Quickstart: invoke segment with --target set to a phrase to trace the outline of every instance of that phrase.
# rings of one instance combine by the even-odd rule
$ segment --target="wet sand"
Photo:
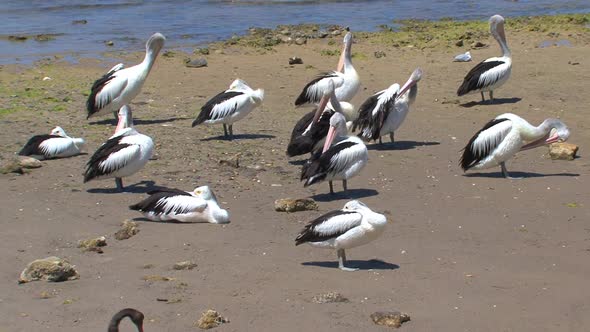
[[[131,193],[115,193],[113,179],[82,184],[82,169],[92,153],[115,129],[110,116],[89,122],[85,118],[85,97],[93,81],[116,63],[83,58],[77,65],[54,60],[31,67],[1,66],[2,87],[0,103],[13,111],[0,115],[1,152],[5,155],[17,152],[32,134],[47,133],[58,124],[72,136],[87,138],[86,155],[47,162],[27,175],[0,175],[1,201],[0,268],[0,331],[104,331],[112,314],[126,306],[141,310],[146,316],[145,331],[190,331],[202,312],[212,307],[231,320],[216,331],[358,331],[387,330],[374,325],[368,316],[374,311],[397,310],[409,313],[412,320],[401,328],[408,331],[582,331],[590,327],[590,290],[587,285],[590,276],[589,181],[585,147],[590,146],[587,87],[590,52],[586,36],[572,39],[572,47],[535,47],[550,37],[506,31],[514,58],[512,78],[495,93],[498,103],[481,105],[479,95],[456,97],[455,92],[468,70],[480,60],[500,54],[492,37],[482,40],[491,47],[472,51],[473,63],[453,63],[451,58],[467,48],[424,49],[382,46],[359,38],[352,51],[363,86],[352,102],[358,106],[371,94],[396,82],[403,83],[418,65],[425,71],[416,102],[392,145],[369,145],[369,163],[359,176],[349,180],[349,192],[329,196],[326,182],[305,189],[299,181],[300,163],[284,155],[293,125],[307,110],[291,106],[304,84],[320,71],[335,69],[337,56],[321,56],[329,40],[310,40],[306,46],[281,45],[266,53],[244,47],[231,47],[207,57],[210,66],[198,69],[185,68],[183,53],[158,59],[141,93],[132,104],[137,130],[154,138],[157,156],[142,171],[125,180]],[[499,168],[464,174],[458,166],[460,151],[472,135],[488,120],[507,111],[520,115],[536,125],[549,116],[561,118],[571,129],[570,142],[580,145],[580,157],[572,161],[550,160],[546,147],[522,152],[508,163],[508,169],[523,180],[501,179]],[[338,270],[334,251],[294,245],[294,238],[306,222],[327,211],[340,208],[353,197],[388,216],[389,225],[383,235],[373,243],[347,251],[352,264],[362,268],[351,274]],[[126,208],[144,198],[145,192],[157,185],[190,190],[207,183],[232,216],[229,225],[156,223],[143,221],[139,214]],[[235,141],[222,140],[222,126],[190,127],[201,106],[238,76],[266,93],[264,104],[234,126]],[[80,280],[58,283],[34,282],[17,286],[18,275],[29,261],[53,255],[68,259],[80,271]],[[273,211],[273,200],[288,197],[313,197],[321,210],[288,214]],[[76,246],[78,240],[102,235],[108,236],[104,254],[84,253]],[[120,242],[112,237],[125,219],[139,219],[141,233]],[[332,291],[341,292],[349,303],[315,304],[312,296]],[[117,54],[112,57],[131,65],[141,61],[143,54]],[[173,271],[174,262],[192,260],[199,265],[191,271]],[[239,169],[218,163],[240,152]],[[172,277],[172,281],[143,281],[148,274]],[[303,58],[304,65],[289,66],[286,61],[293,55]],[[374,51],[385,51],[386,57],[374,58]],[[133,331],[127,320],[120,330]],[[40,299],[42,291],[53,295],[48,299]]]

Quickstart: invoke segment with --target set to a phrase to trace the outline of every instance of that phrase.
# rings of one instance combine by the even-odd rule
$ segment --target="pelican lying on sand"
[[[30,156],[41,160],[45,159],[60,158],[68,157],[80,154],[82,148],[85,144],[84,138],[73,138],[67,135],[63,129],[58,126],[53,129],[49,135],[38,135],[31,137],[18,154],[22,156]]]

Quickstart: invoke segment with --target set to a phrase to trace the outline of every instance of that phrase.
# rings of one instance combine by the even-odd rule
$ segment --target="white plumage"
[[[80,154],[82,148],[85,144],[84,138],[75,138],[68,136],[64,130],[58,126],[53,129],[49,135],[38,135],[31,137],[24,147],[20,150],[19,155],[30,156],[40,159],[63,158],[73,156]]]
[[[121,191],[123,188],[122,178],[130,176],[134,174],[144,167],[147,162],[152,156],[154,145],[152,140],[149,136],[141,134],[132,127],[132,115],[129,106],[124,106],[119,111],[119,122],[116,133],[107,140],[93,155],[87,164],[87,168],[84,177],[84,183],[96,179],[115,178],[117,187]]]
[[[146,44],[146,54],[144,59],[140,64],[127,68],[121,63],[116,65],[102,77],[93,83],[87,103],[88,118],[118,111],[122,107],[129,104],[139,93],[151,69],[158,54],[164,45],[165,38],[161,33],[156,33],[149,38]]]
[[[130,209],[142,212],[145,217],[154,221],[204,222],[214,223],[216,224],[229,223],[229,213],[220,207],[214,194],[208,186],[201,186],[190,192],[183,191],[175,189],[167,189],[155,190],[148,193],[151,196],[136,204],[130,206]]]
[[[561,140],[566,141],[570,133],[566,125],[558,119],[549,118],[545,120],[537,127],[533,126],[522,118],[514,114],[509,113],[505,113],[488,122],[484,127],[473,136],[464,149],[460,164],[464,171],[471,169],[475,170],[488,168],[496,166],[501,166],[502,173],[506,178],[510,177],[506,168],[505,162],[514,156],[517,152]]]
[[[303,230],[299,233],[296,239],[296,245],[307,243],[315,247],[321,248],[336,249],[339,260],[339,268],[346,271],[357,270],[346,267],[346,257],[345,250],[369,243],[381,235],[384,230],[387,220],[384,215],[374,212],[360,201],[354,200],[346,203],[341,210],[332,211],[319,217],[307,224]]]

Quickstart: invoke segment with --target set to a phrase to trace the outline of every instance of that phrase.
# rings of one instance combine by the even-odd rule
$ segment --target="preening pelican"
[[[119,332],[119,325],[122,319],[128,316],[136,327],[139,332],[143,332],[143,327],[144,315],[139,311],[135,309],[130,308],[126,308],[116,313],[112,318],[109,324],[108,328],[108,332]]]
[[[49,135],[38,135],[31,137],[19,153],[19,155],[26,156],[30,156],[40,160],[47,159],[68,157],[80,154],[82,148],[85,144],[84,138],[73,138],[67,135],[61,127],[57,126],[51,131]]]
[[[208,186],[201,186],[190,192],[174,189],[161,189],[148,192],[149,197],[136,204],[129,206],[130,209],[142,212],[145,217],[153,221],[203,222],[207,222],[217,224],[229,223],[229,215],[227,211],[219,207],[216,197]]]
[[[127,68],[121,63],[116,65],[106,74],[94,83],[87,101],[87,118],[106,114],[112,112],[116,112],[122,107],[129,104],[139,93],[151,69],[158,54],[164,45],[165,38],[161,33],[156,33],[149,38],[146,44],[146,54],[144,59],[140,64]]]
[[[353,200],[346,203],[342,209],[329,212],[308,223],[295,239],[296,246],[306,242],[315,247],[332,249],[336,249],[339,262],[339,269],[346,271],[354,271],[359,269],[346,267],[346,257],[345,250],[369,243],[381,235],[387,222],[386,217],[382,214],[374,212],[362,202]]]
[[[119,120],[115,134],[108,139],[103,145],[99,147],[88,162],[84,177],[84,183],[96,179],[115,178],[117,189],[123,191],[123,185],[122,178],[130,176],[134,174],[143,168],[152,155],[154,145],[152,140],[149,136],[141,134],[133,128],[132,115],[131,109],[127,106],[123,106],[119,111]]]
[[[333,79],[336,89],[336,96],[339,101],[349,102],[356,94],[360,86],[360,79],[352,63],[351,57],[352,37],[352,33],[348,32],[344,38],[344,44],[338,66],[336,71],[332,71],[321,74],[305,86],[295,102],[296,106],[319,103],[324,91],[327,87],[328,81]]]
[[[264,97],[264,90],[260,89],[254,90],[249,87],[245,81],[237,79],[230,85],[230,88],[218,94],[211,99],[201,108],[201,112],[191,125],[194,127],[202,123],[211,124],[223,123],[225,138],[233,139],[233,123],[243,118],[256,108],[262,104]]]
[[[493,91],[505,83],[509,79],[511,72],[512,59],[510,50],[507,45],[504,28],[504,18],[499,15],[494,15],[489,19],[490,27],[490,32],[499,44],[504,56],[489,58],[480,63],[468,72],[457,92],[458,97],[470,93],[477,92],[481,92],[482,101],[485,101],[484,92],[489,91],[490,98],[493,102]]]
[[[382,142],[381,136],[389,134],[392,143],[394,140],[394,133],[401,125],[408,114],[410,105],[414,103],[418,90],[417,84],[422,76],[422,70],[418,67],[411,75],[407,82],[400,88],[399,84],[395,83],[385,90],[380,91],[370,97],[363,103],[359,109],[359,116],[353,123],[352,131],[360,130],[358,136],[366,140],[379,140],[380,145]]]
[[[301,181],[305,180],[304,187],[327,180],[329,181],[330,193],[334,193],[332,180],[342,180],[344,190],[347,190],[347,180],[359,173],[366,164],[368,160],[368,152],[366,147],[362,140],[355,136],[348,136],[347,131],[345,118],[341,113],[335,112],[330,119],[330,128],[324,146],[322,153],[315,153],[306,163],[302,168]]]
[[[329,129],[330,118],[336,112],[342,113],[345,117],[351,117],[356,115],[353,106],[346,102],[338,102],[334,92],[334,85],[332,81],[328,81],[327,87],[323,92],[322,98],[316,109],[304,115],[296,124],[292,131],[291,138],[287,148],[287,155],[290,157],[296,156],[312,152],[316,152],[322,148],[324,141]]]
[[[556,142],[560,140],[563,141],[567,140],[570,134],[569,130],[563,122],[557,119],[549,118],[543,121],[540,125],[536,127],[517,115],[509,113],[505,113],[488,122],[485,126],[472,137],[464,149],[463,154],[460,161],[460,165],[464,171],[472,169],[479,170],[500,165],[504,177],[511,178],[505,166],[505,162],[514,156],[517,152]]]

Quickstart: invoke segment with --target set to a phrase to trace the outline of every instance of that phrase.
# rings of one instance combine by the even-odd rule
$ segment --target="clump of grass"
[[[339,56],[341,51],[337,50],[323,49],[320,51],[320,55],[325,56]]]

